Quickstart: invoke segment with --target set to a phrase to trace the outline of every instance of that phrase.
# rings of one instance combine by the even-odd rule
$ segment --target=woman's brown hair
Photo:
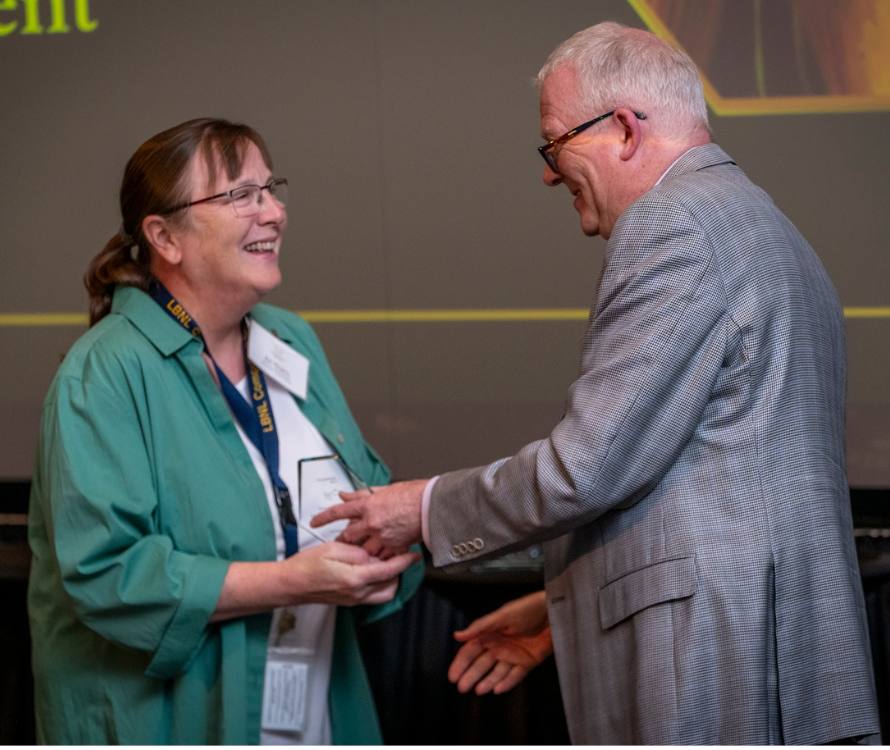
[[[128,161],[124,173],[119,196],[122,221],[121,228],[91,261],[84,276],[84,283],[89,295],[89,318],[91,327],[109,313],[114,290],[118,286],[131,286],[146,290],[151,280],[151,249],[141,230],[143,219],[152,214],[162,215],[172,213],[175,207],[189,201],[188,169],[194,155],[200,151],[207,165],[210,184],[214,185],[218,165],[222,166],[229,179],[235,179],[241,172],[247,144],[252,143],[258,147],[267,166],[271,169],[271,160],[266,146],[260,135],[249,126],[212,118],[200,118],[188,121],[157,134],[141,145]]]

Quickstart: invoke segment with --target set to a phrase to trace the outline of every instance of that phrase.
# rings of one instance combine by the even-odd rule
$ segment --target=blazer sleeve
[[[64,377],[57,384],[55,395],[48,400],[44,413],[40,503],[57,560],[62,584],[80,621],[103,637],[119,644],[152,654],[146,674],[165,679],[183,670],[202,643],[228,568],[228,562],[214,557],[187,553],[174,548],[171,538],[159,532],[152,467],[137,415],[130,399],[100,381],[86,384],[76,377]]]
[[[598,301],[585,335],[580,377],[570,387],[565,414],[547,438],[528,444],[515,455],[486,466],[443,474],[432,492],[429,519],[434,564],[443,565],[504,552],[566,533],[569,529],[587,524],[613,508],[631,505],[646,495],[668,471],[693,434],[712,393],[726,351],[728,319],[723,285],[707,235],[693,215],[678,203],[650,194],[636,203],[622,216],[610,241]],[[452,545],[469,540],[459,557]]]

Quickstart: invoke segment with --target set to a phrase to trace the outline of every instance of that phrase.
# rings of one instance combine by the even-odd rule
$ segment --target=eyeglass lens
[[[260,212],[264,201],[271,195],[279,204],[285,205],[287,201],[287,181],[283,179],[276,179],[263,186],[252,185],[244,186],[233,191],[231,203],[236,215],[244,217],[254,215]],[[267,192],[268,196],[263,193]]]

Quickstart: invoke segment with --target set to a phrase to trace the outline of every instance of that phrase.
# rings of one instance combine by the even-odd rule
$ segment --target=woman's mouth
[[[261,254],[272,252],[275,252],[276,244],[274,241],[260,241],[246,244],[243,249],[248,253]]]

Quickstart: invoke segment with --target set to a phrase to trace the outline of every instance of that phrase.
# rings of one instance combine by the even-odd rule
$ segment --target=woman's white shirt
[[[300,732],[261,731],[261,744],[285,744],[326,745],[331,743],[328,697],[336,606],[323,604],[307,604],[274,611],[268,646],[306,649],[310,652],[304,730]],[[331,446],[302,412],[290,392],[267,375],[266,382],[279,440],[279,474],[290,490],[295,514],[300,522],[299,541],[301,551],[321,542],[303,529],[309,519],[299,519],[297,505],[299,460],[336,453]],[[278,559],[284,559],[285,543],[269,473],[263,457],[235,420],[238,432],[262,481],[274,526]],[[237,388],[250,403],[247,377],[237,383]],[[282,619],[295,618],[295,626],[280,634]]]

